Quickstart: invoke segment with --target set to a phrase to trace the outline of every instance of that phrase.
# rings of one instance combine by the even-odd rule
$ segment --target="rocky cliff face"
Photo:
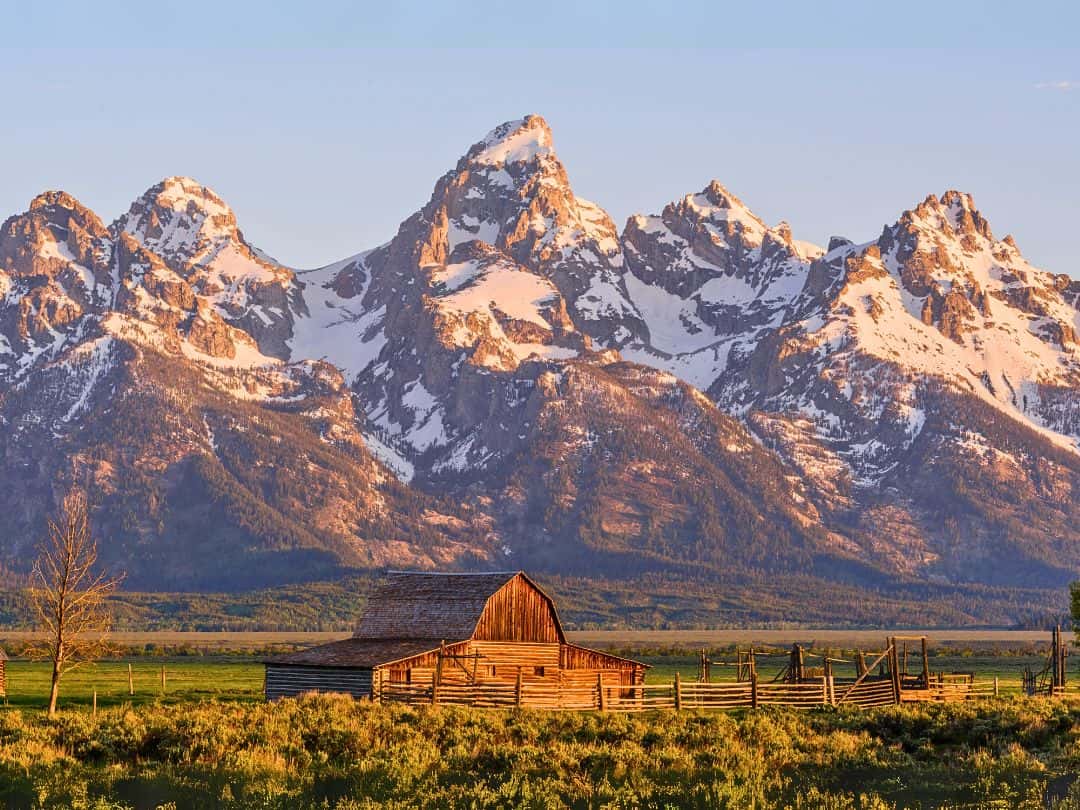
[[[575,195],[546,122],[530,116],[498,127],[470,148],[387,243],[316,270],[294,272],[247,243],[228,204],[190,178],[169,178],[148,190],[110,227],[62,191],[43,194],[0,230],[0,475],[15,528],[4,550],[16,568],[56,490],[76,480],[93,488],[113,556],[150,584],[221,586],[329,575],[342,567],[526,565],[564,573],[717,577],[774,571],[885,587],[890,582],[980,583],[1028,588],[1055,587],[1080,570],[1080,345],[1080,283],[1030,266],[1011,238],[997,239],[969,196],[954,192],[927,198],[866,244],[836,238],[824,249],[795,239],[785,222],[770,227],[717,181],[650,216],[632,216],[620,235],[605,211]]]
[[[631,219],[626,232],[630,265],[647,285],[637,293],[645,301],[669,294],[668,307],[713,328],[705,356],[719,361],[689,368],[705,372],[698,380],[722,409],[739,415],[767,445],[777,450],[807,484],[826,522],[863,547],[867,559],[892,570],[958,579],[987,579],[995,561],[1008,557],[1018,578],[1062,581],[1073,575],[1080,534],[1061,517],[1077,510],[1078,435],[1076,425],[1079,356],[1071,335],[1078,316],[1070,280],[1031,267],[1010,238],[998,241],[968,195],[948,191],[906,212],[875,241],[860,245],[837,239],[823,255],[777,232],[771,240],[760,222],[732,200],[722,209],[724,220],[737,222],[726,232],[710,229],[705,247],[696,246],[677,212],[706,207],[702,194],[666,209],[662,221]],[[742,277],[758,287],[727,293],[727,322],[719,329],[702,318],[701,290],[713,280],[700,274],[700,257],[712,249],[712,273],[726,280]],[[670,346],[643,345],[636,357],[676,373],[698,359],[699,334]],[[1024,525],[1024,507],[1011,493],[1019,486],[1039,521],[1039,530]],[[738,250],[747,231],[772,252]],[[717,256],[715,242],[729,246]]]

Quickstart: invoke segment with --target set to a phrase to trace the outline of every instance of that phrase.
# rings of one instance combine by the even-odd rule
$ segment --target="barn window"
[[[541,666],[537,666],[539,667],[534,667],[534,675],[543,677],[545,674],[545,667]]]

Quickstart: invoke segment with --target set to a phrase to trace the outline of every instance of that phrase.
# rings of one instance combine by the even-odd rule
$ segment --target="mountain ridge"
[[[169,177],[151,187],[109,226],[66,192],[45,192],[0,228],[0,431],[6,435],[0,475],[11,480],[37,456],[32,483],[18,487],[18,538],[1,551],[16,568],[60,481],[85,481],[128,511],[111,559],[153,583],[165,558],[177,573],[166,582],[199,586],[213,557],[305,560],[289,576],[322,576],[342,567],[527,564],[558,574],[591,570],[606,577],[698,568],[720,578],[742,570],[811,571],[824,581],[888,582],[892,577],[1050,588],[1080,571],[1080,396],[1080,282],[1031,267],[1010,237],[998,240],[968,194],[929,195],[864,244],[834,237],[825,248],[795,239],[786,221],[770,227],[717,180],[650,215],[631,215],[620,232],[603,209],[575,195],[545,120],[527,116],[492,129],[437,181],[430,199],[384,244],[311,271],[288,268],[247,242],[228,203],[189,177]],[[132,440],[106,418],[140,390],[154,447]],[[192,492],[222,503],[218,549],[191,542],[210,515]],[[289,455],[308,461],[308,470],[277,468]]]

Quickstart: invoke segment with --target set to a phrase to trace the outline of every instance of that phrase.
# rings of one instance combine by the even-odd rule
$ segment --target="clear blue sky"
[[[65,188],[110,221],[146,188],[168,174],[189,174],[215,189],[232,205],[249,240],[291,266],[320,265],[391,238],[400,221],[427,201],[434,183],[476,139],[502,121],[534,111],[547,117],[576,192],[605,206],[620,226],[630,213],[659,211],[665,203],[718,178],[769,222],[787,218],[797,237],[822,242],[835,232],[864,241],[928,194],[954,187],[970,191],[1000,237],[1011,231],[1030,260],[1049,269],[1080,276],[1080,202],[1080,3],[913,2],[715,2],[376,3],[98,3],[10,3],[4,12],[0,61],[4,115],[0,123],[0,216],[21,211],[41,189]]]

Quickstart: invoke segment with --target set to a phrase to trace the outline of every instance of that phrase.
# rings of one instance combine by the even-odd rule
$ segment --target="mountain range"
[[[191,178],[170,177],[150,188],[110,225],[63,191],[44,192],[0,228],[0,503],[9,524],[0,539],[0,571],[26,572],[45,516],[67,486],[87,487],[104,556],[141,589],[237,589],[325,579],[373,568],[518,569],[626,583],[650,576],[729,584],[777,576],[881,594],[923,585],[941,593],[1025,593],[1024,606],[1058,604],[1055,594],[1080,571],[1080,281],[1030,266],[1012,237],[997,238],[969,194],[930,195],[864,242],[834,236],[824,247],[795,239],[787,223],[768,225],[716,180],[618,228],[603,208],[575,195],[545,120],[533,115],[493,129],[436,182],[431,197],[387,242],[319,269],[290,269],[246,240],[228,203]]]

